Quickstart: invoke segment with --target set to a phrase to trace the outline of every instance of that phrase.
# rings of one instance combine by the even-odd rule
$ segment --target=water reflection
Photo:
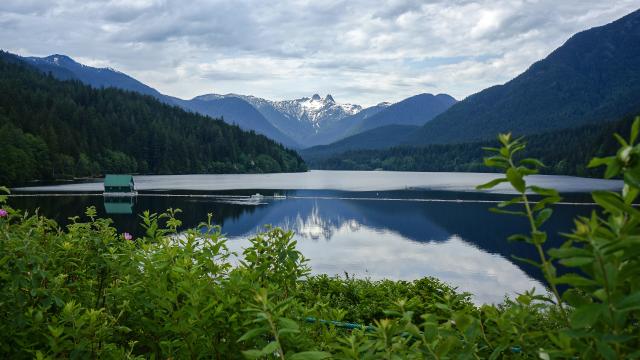
[[[296,232],[300,251],[310,259],[310,265],[313,273],[339,275],[346,273],[373,279],[388,278],[410,280],[426,276],[434,276],[464,291],[472,292],[476,302],[500,302],[505,294],[515,294],[532,288],[543,289],[542,285],[505,257],[485,251],[464,240],[457,235],[453,235],[442,241],[416,242],[395,231],[378,229],[367,226],[354,219],[346,219],[341,223],[326,221],[321,215],[317,205],[305,220],[300,215],[288,227]],[[230,243],[231,249],[240,252],[248,243],[245,237],[233,237]],[[287,226],[286,220],[280,225]]]
[[[246,243],[246,238],[261,230],[266,223],[294,230],[301,251],[311,260],[310,265],[315,273],[343,274],[344,272],[374,278],[413,279],[431,275],[474,294],[478,302],[499,302],[505,294],[514,294],[534,287],[541,288],[541,274],[532,266],[512,261],[511,255],[532,258],[536,255],[528,245],[517,243],[510,243],[505,240],[510,234],[527,230],[527,223],[521,219],[494,214],[487,210],[492,204],[469,202],[432,202],[401,200],[357,199],[362,193],[324,192],[320,197],[308,192],[289,192],[286,200],[265,199],[258,202],[241,201],[234,196],[247,195],[241,192],[233,192],[221,197],[189,197],[139,196],[136,203],[102,204],[102,197],[93,196],[77,197],[14,197],[10,200],[13,206],[33,210],[40,207],[40,212],[63,223],[67,217],[82,213],[85,206],[94,205],[102,216],[113,206],[123,206],[132,211],[130,215],[124,211],[109,215],[119,230],[142,235],[137,214],[145,210],[160,212],[170,207],[182,209],[181,219],[185,227],[193,227],[205,219],[208,213],[214,213],[214,220],[231,240],[229,246],[239,251]],[[555,216],[544,226],[552,234],[570,230],[573,217],[586,214],[592,209],[588,206],[566,206],[557,206]],[[551,236],[549,246],[557,245],[560,240],[558,236]],[[415,197],[414,193],[409,192],[403,197]]]
[[[136,198],[131,196],[123,197],[115,197],[112,196],[108,197],[104,197],[104,202],[103,204],[106,214],[112,215],[115,214],[133,214],[133,209],[135,202]]]
[[[428,275],[433,276],[474,295],[474,300],[480,302],[500,302],[505,294],[513,294],[534,288],[543,289],[541,283],[502,255],[486,251],[456,235],[424,214],[425,209],[440,213],[444,211],[450,216],[454,213],[465,214],[464,207],[450,208],[449,204],[435,204],[419,211],[426,204],[416,204],[407,202],[387,203],[359,201],[338,201],[316,200],[294,204],[297,209],[305,209],[289,216],[285,215],[280,222],[271,221],[271,223],[294,231],[299,242],[299,249],[309,259],[313,273],[323,273],[337,275],[347,273],[374,279],[388,278],[410,280]],[[230,247],[239,252],[248,244],[247,237],[258,231],[259,227],[231,238]],[[270,209],[275,215],[268,215],[263,218],[273,220],[280,217],[282,203]]]

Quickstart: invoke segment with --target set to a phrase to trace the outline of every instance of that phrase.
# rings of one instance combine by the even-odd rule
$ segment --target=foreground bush
[[[0,353],[5,358],[164,358],[375,359],[526,358],[597,358],[616,359],[640,357],[640,210],[633,206],[640,191],[640,145],[636,145],[640,120],[635,121],[629,141],[618,137],[622,149],[613,157],[592,160],[591,166],[606,165],[606,177],[623,177],[626,183],[621,193],[595,192],[592,196],[603,212],[575,220],[575,228],[561,247],[545,253],[542,247],[548,236],[540,227],[552,214],[551,205],[561,199],[556,191],[527,185],[525,176],[536,173],[542,164],[532,159],[517,159],[525,145],[507,135],[500,135],[501,146],[484,163],[504,169],[505,176],[480,187],[489,188],[503,182],[510,184],[520,195],[497,206],[497,211],[529,218],[530,234],[514,235],[510,240],[527,242],[538,250],[539,259],[522,259],[540,268],[548,283],[548,292],[528,292],[498,305],[472,306],[468,294],[461,294],[435,279],[427,278],[409,282],[380,281],[308,275],[306,260],[296,249],[292,233],[273,227],[252,238],[239,266],[234,266],[220,229],[209,220],[196,228],[179,234],[179,211],[170,209],[163,215],[144,213],[142,221],[146,236],[133,240],[129,234],[118,234],[108,219],[98,219],[92,207],[63,230],[52,220],[14,210],[6,204],[6,196],[0,196],[0,328]],[[570,268],[558,277],[556,266]],[[528,199],[533,192],[541,199],[535,203]]]
[[[0,337],[0,353],[9,358],[133,358],[141,356],[159,358],[242,358],[243,350],[249,356],[268,346],[261,354],[274,353],[271,331],[275,329],[282,354],[302,353],[295,358],[324,356],[323,352],[309,353],[309,349],[333,350],[334,342],[318,343],[319,338],[332,339],[347,334],[321,324],[300,326],[307,319],[328,319],[371,323],[400,296],[414,299],[415,309],[435,309],[436,295],[448,296],[457,308],[471,307],[467,297],[455,295],[454,290],[434,279],[427,278],[410,283],[332,278],[325,276],[307,277],[306,259],[296,250],[292,233],[275,227],[253,238],[242,256],[244,263],[232,268],[229,250],[219,228],[209,221],[192,230],[178,234],[178,211],[170,210],[163,215],[144,213],[142,224],[146,231],[145,237],[133,240],[129,234],[118,234],[108,219],[98,219],[94,208],[89,208],[83,219],[76,217],[64,231],[53,221],[37,215],[27,215],[4,204],[0,219],[0,331],[8,336]],[[269,327],[263,329],[260,319],[268,322]]]

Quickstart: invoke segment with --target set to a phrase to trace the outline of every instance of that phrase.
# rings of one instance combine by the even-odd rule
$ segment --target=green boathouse
[[[133,193],[135,186],[133,176],[129,175],[114,175],[110,174],[105,176],[104,183],[104,194],[117,193]]]

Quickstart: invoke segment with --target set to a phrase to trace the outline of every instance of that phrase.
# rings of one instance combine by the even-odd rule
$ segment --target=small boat
[[[257,200],[262,199],[265,197],[262,194],[258,193],[251,195],[250,198],[253,199]]]
[[[273,196],[274,199],[286,199],[287,197],[288,196],[277,193],[274,193]]]

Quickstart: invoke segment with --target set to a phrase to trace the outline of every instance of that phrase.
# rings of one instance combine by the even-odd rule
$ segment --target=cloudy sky
[[[578,31],[605,24],[640,8],[640,0],[398,0],[378,1],[368,0],[256,1],[178,0],[0,0],[0,48],[23,55],[43,56],[58,53],[68,55],[83,63],[94,66],[109,66],[129,74],[164,93],[184,98],[212,92],[250,94],[271,99],[285,99],[331,93],[337,101],[369,105],[384,101],[396,101],[421,92],[448,93],[460,99],[489,86],[505,82],[526,69],[531,63],[544,57]]]

